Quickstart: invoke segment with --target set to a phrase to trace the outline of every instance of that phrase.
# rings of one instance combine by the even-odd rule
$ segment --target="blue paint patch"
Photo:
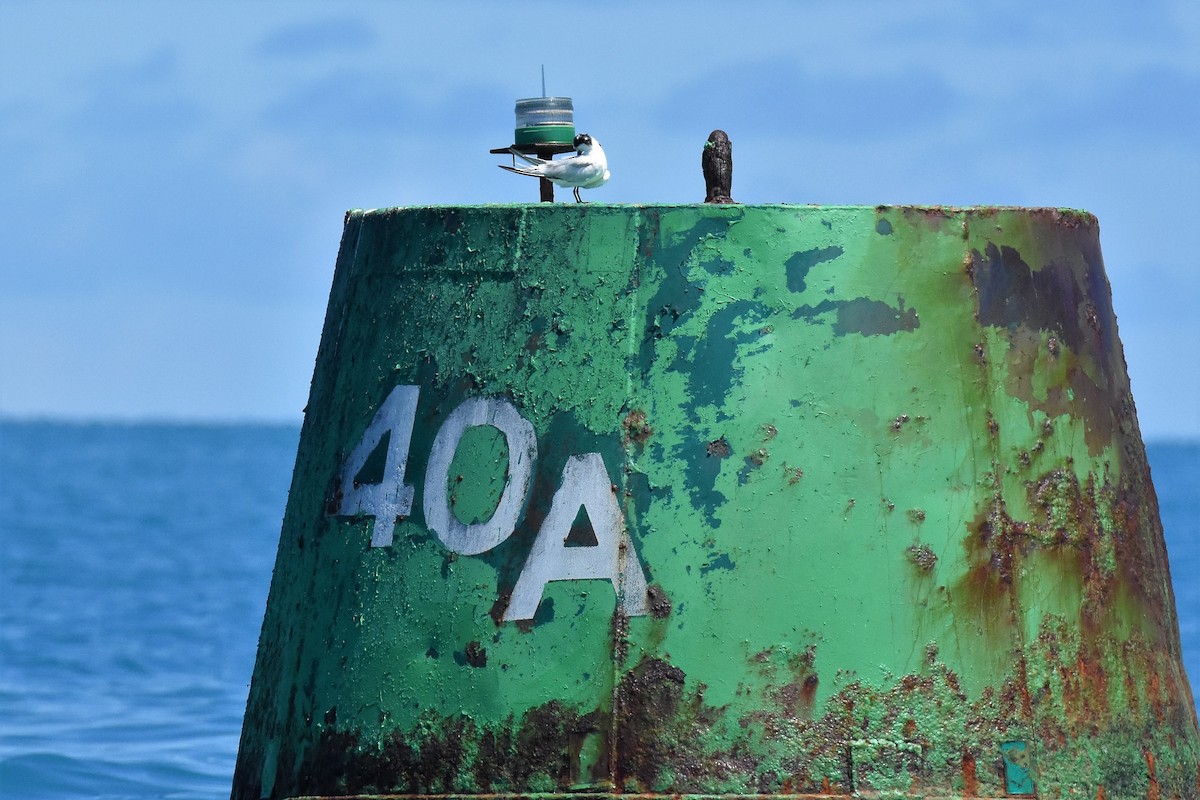
[[[738,301],[724,306],[709,318],[704,335],[699,338],[681,335],[674,337],[678,347],[678,354],[671,368],[686,375],[689,383],[689,394],[693,401],[683,407],[693,422],[699,422],[700,418],[695,409],[702,406],[717,407],[719,420],[731,418],[721,410],[726,398],[735,383],[740,381],[744,370],[734,366],[738,356],[752,355],[769,347],[770,343],[754,346],[767,333],[770,326],[764,324],[771,315],[770,306],[752,301]]]
[[[710,529],[720,527],[721,522],[716,516],[716,512],[727,500],[724,494],[714,488],[724,460],[729,455],[729,449],[727,443],[722,448],[718,443],[724,442],[724,438],[705,444],[694,427],[688,426],[683,429],[684,441],[673,449],[674,456],[688,464],[687,474],[690,480],[689,492],[692,506],[703,513]]]
[[[701,576],[718,569],[732,570],[736,567],[736,563],[732,561],[727,553],[723,553],[712,559],[700,568]]]
[[[1032,759],[1032,752],[1025,741],[1009,741],[1001,744],[1001,754],[1003,759],[1006,789],[1006,793],[1010,795],[1033,795],[1035,790],[1033,778]]]
[[[818,264],[831,261],[841,256],[844,251],[842,247],[834,245],[829,247],[812,249],[795,253],[785,263],[787,287],[791,292],[803,292],[806,288],[806,279],[810,270]]]
[[[717,256],[711,258],[705,259],[699,262],[699,266],[712,275],[716,276],[733,274],[737,268],[735,263],[722,257]]]
[[[843,336],[849,333],[857,333],[865,336],[890,335],[903,331],[913,331],[920,327],[916,309],[905,307],[903,298],[899,298],[899,307],[893,307],[881,301],[861,297],[848,300],[825,300],[815,306],[805,305],[798,308],[791,314],[794,319],[803,319],[812,324],[823,324],[822,315],[836,313],[833,331],[836,336]]]

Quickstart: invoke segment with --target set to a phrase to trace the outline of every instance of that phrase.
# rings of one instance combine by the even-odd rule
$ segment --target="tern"
[[[576,202],[583,203],[578,190],[597,188],[607,182],[610,176],[605,155],[599,141],[587,134],[579,134],[574,137],[573,143],[578,155],[556,161],[532,157],[519,152],[513,147],[509,152],[531,165],[526,167],[499,165],[502,169],[518,174],[544,178],[561,187],[572,187]]]

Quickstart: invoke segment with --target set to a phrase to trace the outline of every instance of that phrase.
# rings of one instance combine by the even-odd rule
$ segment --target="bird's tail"
[[[497,166],[504,170],[517,174],[535,177],[541,177],[541,174],[537,171],[533,169],[518,167],[514,167],[502,164]]]
[[[527,155],[519,151],[514,147],[509,149],[509,152],[513,155],[531,165],[539,166],[551,163],[549,160]]]

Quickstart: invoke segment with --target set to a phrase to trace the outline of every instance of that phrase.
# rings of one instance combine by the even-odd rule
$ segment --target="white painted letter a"
[[[513,591],[504,617],[505,621],[532,619],[540,603],[546,582],[560,580],[607,579],[613,584],[618,602],[627,616],[641,616],[648,612],[646,582],[639,559],[626,530],[623,514],[611,488],[612,484],[600,454],[589,453],[569,457],[565,466],[560,486],[556,493]],[[581,505],[587,511],[597,542],[596,546],[566,546],[566,540]]]

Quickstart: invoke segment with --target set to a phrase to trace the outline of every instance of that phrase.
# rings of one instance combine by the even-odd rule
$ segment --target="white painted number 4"
[[[450,551],[472,556],[492,549],[511,536],[519,523],[538,453],[533,426],[502,398],[469,398],[449,414],[433,440],[423,490],[424,523]],[[504,620],[532,619],[549,580],[609,579],[626,616],[639,616],[648,613],[646,581],[600,453],[569,456],[559,485],[510,598]],[[391,546],[396,521],[411,514],[415,489],[403,482],[409,455],[420,387],[405,385],[396,387],[376,412],[361,439],[342,466],[339,478],[341,497],[335,517],[374,517],[371,547]],[[482,424],[497,428],[506,438],[509,455],[507,481],[496,509],[488,519],[468,525],[452,514],[447,490],[448,470],[465,430]],[[389,435],[381,483],[359,484],[356,479],[385,436]],[[566,546],[571,527],[581,507],[586,511],[598,544],[592,546]]]
[[[341,501],[337,511],[338,516],[374,517],[371,547],[391,546],[395,521],[410,514],[414,495],[413,487],[403,483],[414,425],[419,388],[415,386],[397,386],[377,411],[358,444],[343,464],[340,476]],[[381,483],[357,484],[356,478],[386,434],[390,434]]]

